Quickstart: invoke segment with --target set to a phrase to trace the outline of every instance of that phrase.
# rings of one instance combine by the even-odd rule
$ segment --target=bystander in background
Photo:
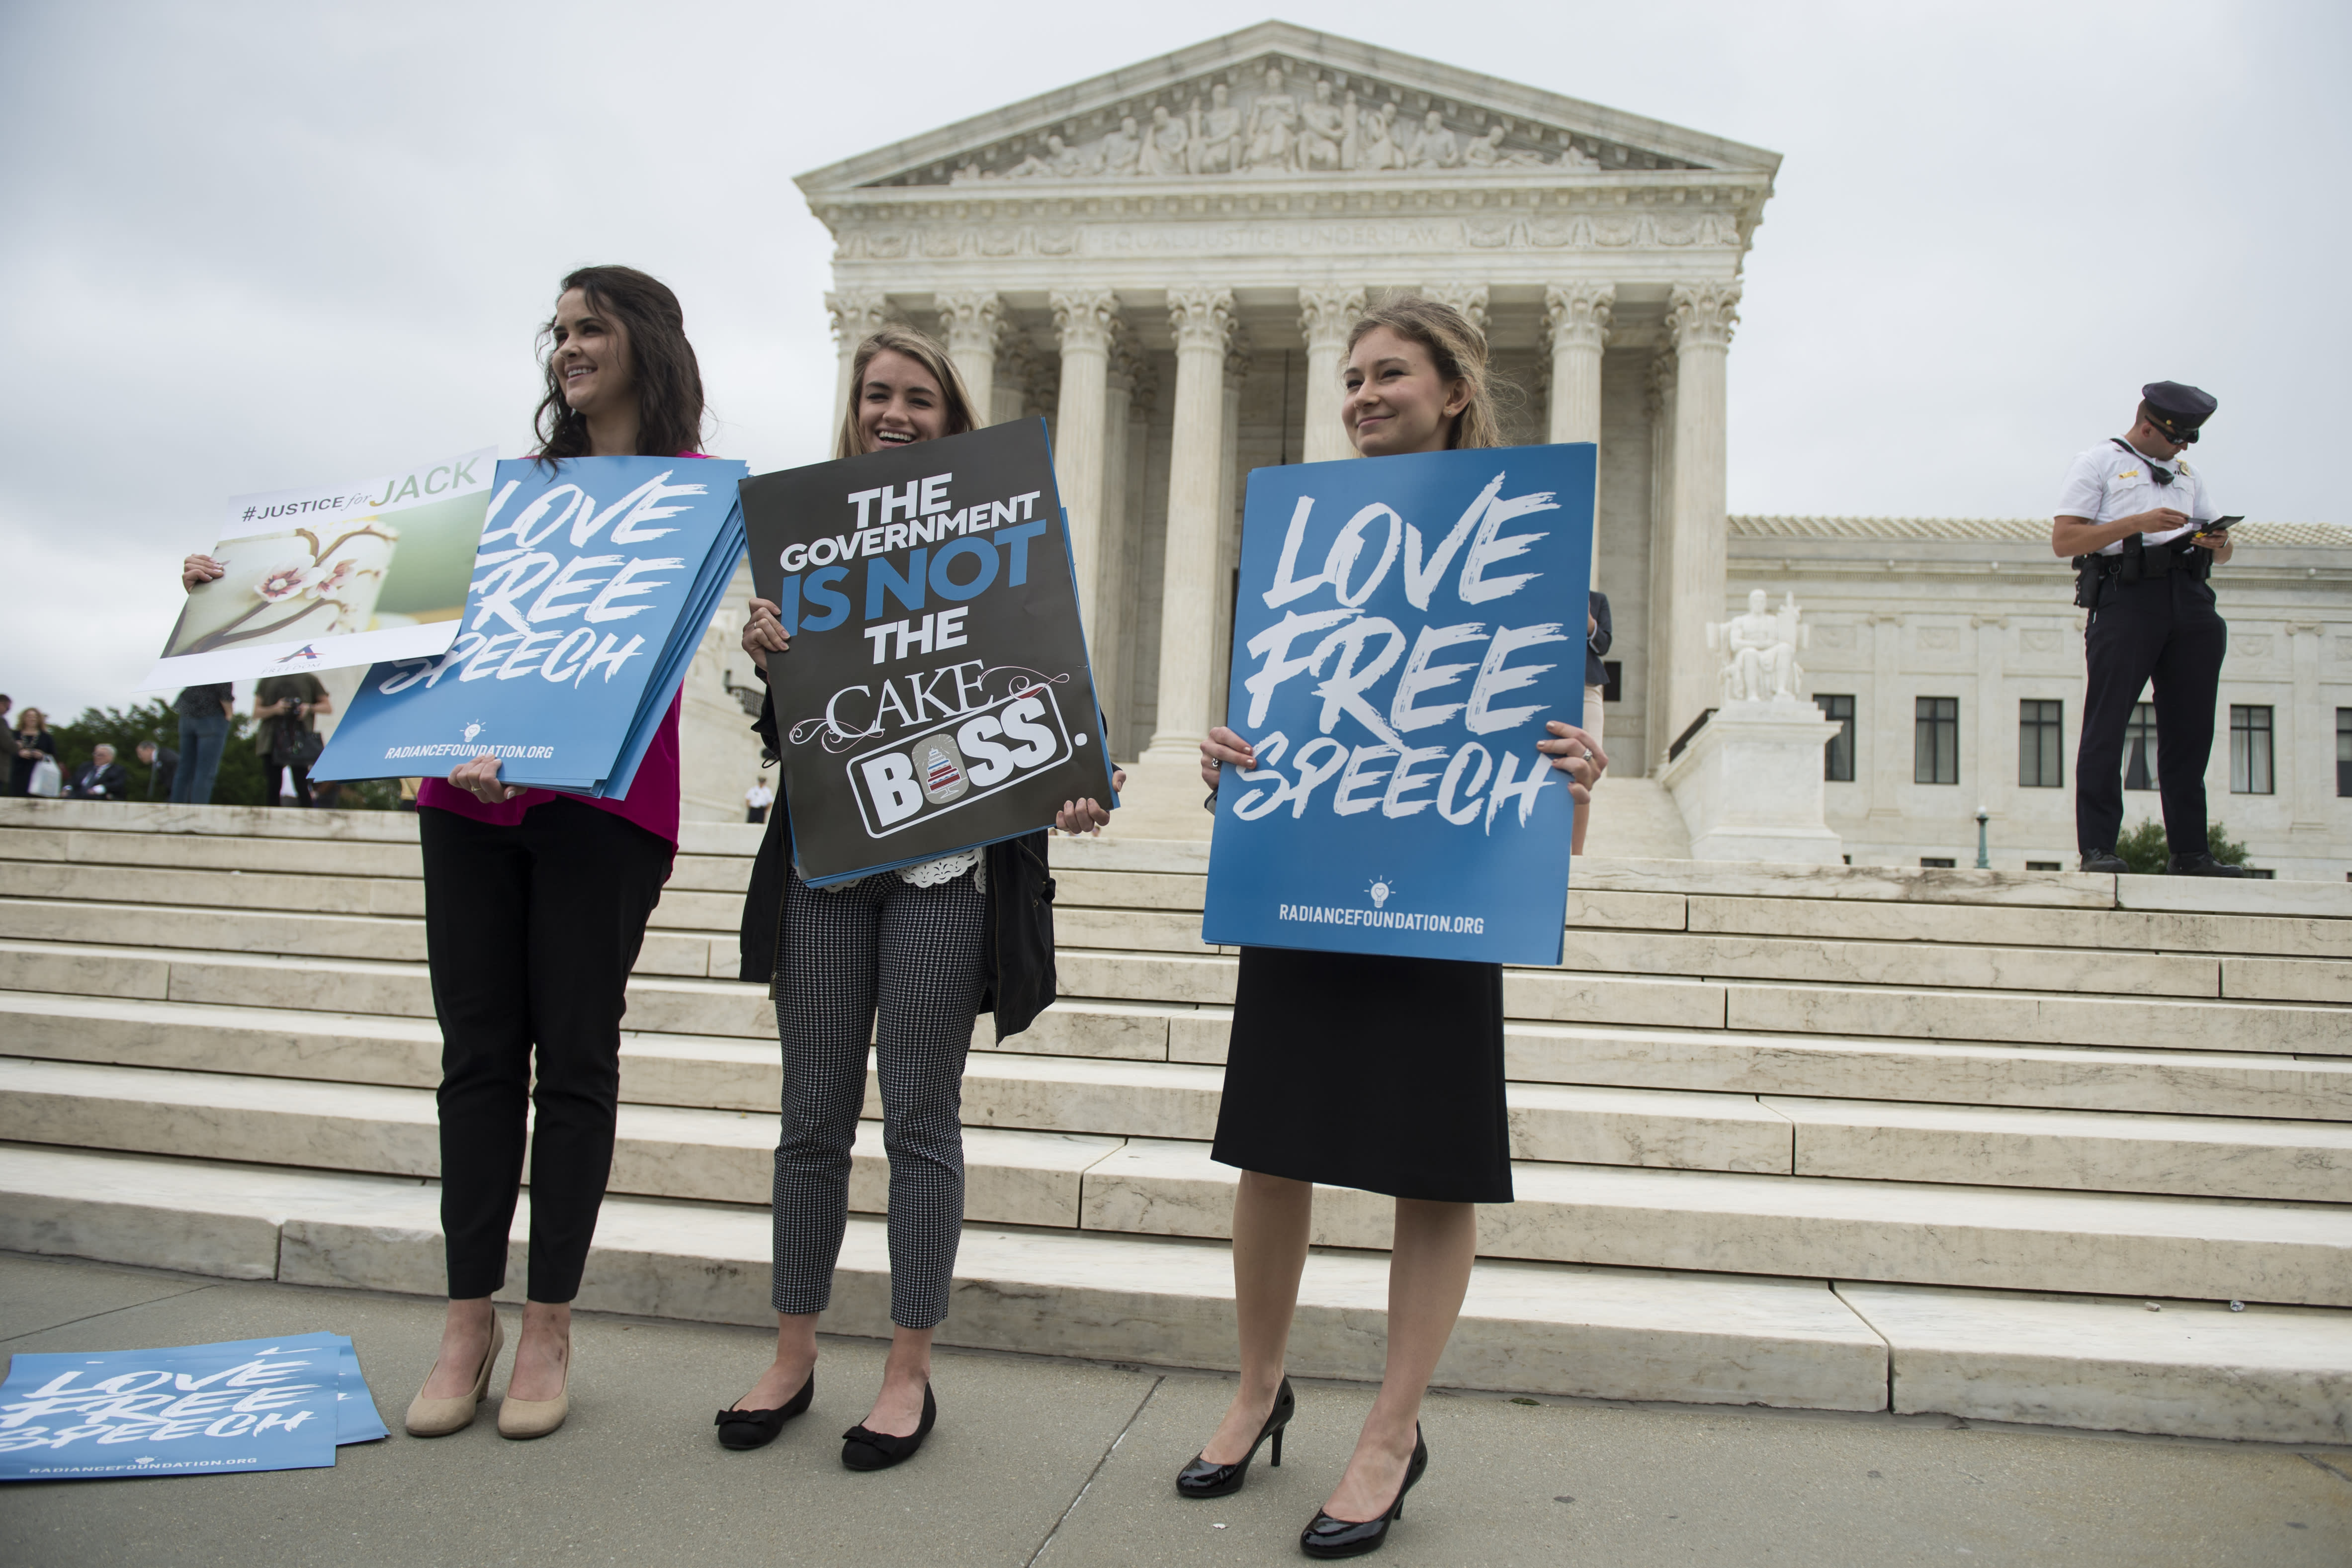
[[[769,810],[775,797],[763,780],[756,779],[744,796],[747,805],[747,823],[762,825],[766,820]]]
[[[142,740],[134,751],[141,763],[149,770],[147,799],[169,801],[173,788],[179,762],[179,752],[152,741]]]
[[[187,687],[178,693],[173,705],[179,716],[181,766],[174,778],[168,798],[175,804],[209,804],[229,731],[233,704],[233,685],[226,682]]]
[[[24,710],[11,737],[13,742],[11,765],[8,775],[8,794],[15,795],[39,795],[52,796],[61,794],[62,777],[56,759],[58,748],[41,710],[29,707]]]
[[[333,710],[331,696],[316,677],[306,673],[266,678],[257,684],[253,716],[257,722],[256,745],[267,766],[279,777],[274,804],[288,805],[286,785],[290,784],[295,804],[307,808],[314,804],[308,771],[324,747],[315,729],[315,715]]]
[[[1611,611],[1607,595],[1596,590],[1589,592],[1587,650],[1585,663],[1584,700],[1581,724],[1598,746],[1603,732],[1604,705],[1607,674],[1603,658],[1612,646]],[[1592,805],[1590,800],[1575,805],[1571,846],[1572,855],[1583,855]]]
[[[77,768],[62,792],[68,798],[92,800],[122,800],[127,798],[130,787],[129,771],[116,761],[115,747],[101,742],[94,748],[91,760]]]

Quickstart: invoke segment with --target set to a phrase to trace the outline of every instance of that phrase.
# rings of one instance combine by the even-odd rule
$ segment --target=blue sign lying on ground
[[[1260,468],[1249,477],[1226,723],[1256,746],[1256,769],[1225,768],[1218,795],[1203,927],[1210,942],[1551,965],[1560,959],[1573,814],[1566,781],[1536,749],[1551,719],[1580,723],[1596,447],[1578,445],[1456,451]]]
[[[317,1334],[124,1352],[14,1355],[0,1392],[0,1480],[170,1475],[330,1467],[339,1444],[386,1436],[348,1337]]]
[[[719,459],[587,457],[548,465],[530,459],[499,462],[458,635],[446,654],[374,665],[310,774],[319,780],[439,775],[481,754],[498,756],[505,783],[623,798],[743,552],[737,489],[747,466]]]

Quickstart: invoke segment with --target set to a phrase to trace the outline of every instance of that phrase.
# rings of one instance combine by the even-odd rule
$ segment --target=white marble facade
[[[943,338],[992,421],[1041,416],[1051,424],[1115,753],[1174,779],[1168,831],[1200,832],[1192,742],[1223,709],[1244,475],[1258,466],[1348,456],[1337,415],[1339,348],[1361,302],[1405,288],[1449,300],[1481,321],[1518,396],[1509,412],[1517,438],[1599,442],[1596,582],[1612,598],[1621,678],[1606,726],[1618,774],[1656,774],[1674,739],[1721,694],[1706,627],[1742,612],[1751,589],[1796,597],[1812,628],[1803,691],[1856,700],[1855,779],[1826,781],[1827,821],[1856,864],[1974,863],[1976,807],[1988,808],[1995,866],[2072,862],[2073,764],[2083,694],[2080,618],[2042,519],[1998,522],[1726,517],[1725,374],[1748,246],[1771,192],[1778,154],[1425,60],[1270,22],[805,174],[797,183],[837,242],[828,305],[843,358],[883,321],[906,320]],[[2282,876],[2338,878],[2352,870],[2352,800],[2336,795],[2339,708],[2352,711],[2352,531],[2252,523],[2221,585],[2233,636],[2210,773],[2213,813]],[[734,644],[725,613],[688,680],[688,815],[733,818],[757,758],[725,688],[751,679]],[[1958,784],[1914,784],[1914,703],[1921,695],[1958,698]],[[2231,794],[2228,708],[2272,710],[2274,793]],[[2019,702],[2062,703],[2063,785],[2020,785]],[[2053,465],[2099,433],[2054,433]],[[2127,794],[2130,820],[2154,813],[2154,792]]]
[[[2084,681],[2082,612],[2072,605],[2073,573],[2050,553],[2048,517],[1991,520],[1740,517],[1730,519],[1727,605],[1744,610],[1748,592],[1765,589],[1774,605],[1792,593],[1811,632],[1802,659],[1808,697],[1851,696],[1855,710],[1853,778],[1825,783],[1825,818],[1855,864],[1915,866],[1930,858],[1975,864],[1977,808],[1987,809],[1990,859],[1998,869],[2074,863],[2074,784]],[[2230,633],[2207,778],[2209,814],[2250,847],[2252,861],[2283,879],[2342,881],[2352,872],[2352,527],[2255,521],[2240,525],[2234,556],[2212,579]],[[1956,699],[1958,754],[1955,784],[1916,783],[1917,700]],[[2021,783],[2021,703],[2058,702],[2060,773],[2054,784]],[[2231,710],[2254,709],[2269,716],[2271,769],[2232,771]],[[2154,788],[2126,790],[2126,824],[2160,816]],[[2053,470],[2088,438],[2053,441]]]
[[[1222,708],[1244,474],[1261,465],[1347,457],[1336,377],[1346,329],[1365,300],[1404,289],[1447,300],[1483,322],[1519,396],[1511,411],[1521,439],[1601,441],[1599,581],[1612,597],[1631,673],[1614,734],[1649,737],[1651,753],[1712,700],[1703,615],[1651,614],[1651,605],[1713,606],[1725,584],[1725,360],[1737,314],[1740,263],[1771,189],[1779,156],[1717,138],[1281,24],[1265,24],[815,171],[798,183],[837,242],[829,306],[844,357],[878,322],[899,318],[940,334],[993,419],[1041,415],[1050,421],[1111,736],[1119,754],[1180,766]]]

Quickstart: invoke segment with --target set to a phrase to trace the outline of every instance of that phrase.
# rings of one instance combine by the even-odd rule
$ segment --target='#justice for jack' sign
[[[769,661],[796,861],[806,882],[817,886],[1049,826],[1061,802],[1080,796],[1112,801],[1063,517],[1042,422],[1023,422],[745,480],[741,496],[757,594],[779,605],[792,650]]]

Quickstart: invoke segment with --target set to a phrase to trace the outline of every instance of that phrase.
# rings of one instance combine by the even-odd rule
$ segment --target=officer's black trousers
[[[2151,680],[2158,732],[2158,778],[2168,845],[2177,856],[2207,850],[2207,806],[2203,777],[2212,744],[2219,678],[2228,637],[2210,585],[2183,571],[2127,585],[2111,577],[2104,585],[2085,637],[2088,680],[2076,765],[2077,844],[2084,854],[2115,847],[2124,819],[2121,771],[2127,723],[2141,693]]]

